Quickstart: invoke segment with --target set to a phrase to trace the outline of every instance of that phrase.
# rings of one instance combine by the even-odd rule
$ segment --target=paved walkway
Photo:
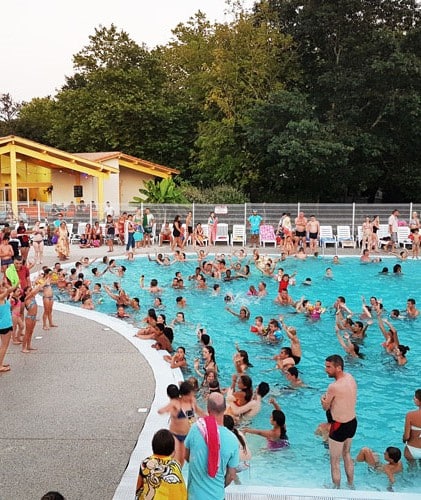
[[[149,411],[152,406],[153,423],[143,435],[140,450],[137,455],[142,457],[149,448],[153,427],[166,425],[163,420],[159,420],[154,409],[161,402],[155,399],[155,391],[165,397],[164,387],[173,373],[167,372],[156,378],[141,351],[147,341],[132,340],[133,331],[117,333],[119,326],[108,317],[106,326],[89,311],[78,310],[79,315],[68,314],[69,307],[57,304],[53,314],[59,328],[43,331],[40,322],[35,326],[34,345],[39,350],[32,354],[21,354],[19,346],[11,345],[6,360],[12,367],[11,371],[0,375],[0,419],[2,426],[0,437],[0,500],[17,500],[38,499],[49,490],[58,490],[69,500],[83,499],[100,500],[113,498]],[[97,257],[123,254],[124,247],[116,247],[113,254],[106,253],[106,247],[83,250],[72,244],[71,261],[78,261],[82,256]],[[45,247],[44,264],[51,266],[57,261],[53,247]],[[126,478],[126,484],[132,485],[139,459],[134,456],[131,465],[131,477]],[[160,363],[156,351],[144,350],[154,366]],[[219,252],[229,252],[230,248],[217,246]],[[266,253],[275,253],[273,248],[266,248]],[[143,346],[136,349],[136,341]],[[125,494],[118,498],[131,498]]]

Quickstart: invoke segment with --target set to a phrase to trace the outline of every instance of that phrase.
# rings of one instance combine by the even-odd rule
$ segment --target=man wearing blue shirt
[[[188,484],[188,500],[223,500],[225,496],[225,487],[235,479],[236,474],[235,470],[239,463],[239,444],[236,435],[223,426],[223,418],[226,407],[224,396],[219,393],[211,393],[208,399],[207,408],[209,416],[198,420],[191,428],[185,441],[186,453],[186,459],[189,463]]]

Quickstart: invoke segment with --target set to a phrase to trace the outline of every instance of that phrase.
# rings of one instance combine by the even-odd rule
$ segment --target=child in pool
[[[389,480],[389,489],[394,484],[395,480],[394,474],[402,472],[401,451],[395,447],[387,447],[384,453],[384,459],[386,460],[386,464],[381,464],[378,454],[374,453],[372,449],[365,447],[360,450],[354,462],[365,462],[379,472],[385,473]]]

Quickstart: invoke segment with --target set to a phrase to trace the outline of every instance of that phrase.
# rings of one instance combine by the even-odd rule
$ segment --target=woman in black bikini
[[[184,244],[182,238],[183,234],[183,230],[181,222],[181,218],[180,215],[176,215],[173,222],[173,237],[171,245],[173,252],[177,246],[181,249],[183,249]]]
[[[200,416],[205,416],[205,412],[198,407],[196,403],[194,388],[189,382],[185,381],[180,384],[179,390],[175,385],[168,386],[167,393],[170,398],[170,402],[164,407],[158,410],[158,414],[170,413],[170,420],[169,429],[175,438],[175,449],[174,458],[183,466],[185,458],[185,449],[184,442],[191,426],[195,421],[196,414]]]

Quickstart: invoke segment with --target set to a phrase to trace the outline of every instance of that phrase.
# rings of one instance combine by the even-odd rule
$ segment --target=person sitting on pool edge
[[[372,449],[365,447],[362,448],[355,459],[355,462],[366,462],[369,466],[374,468],[376,471],[385,473],[389,480],[389,488],[390,490],[395,481],[394,474],[402,472],[401,453],[400,449],[391,446],[386,448],[384,454],[384,458],[387,463],[383,465],[380,461],[378,454],[374,453]]]

